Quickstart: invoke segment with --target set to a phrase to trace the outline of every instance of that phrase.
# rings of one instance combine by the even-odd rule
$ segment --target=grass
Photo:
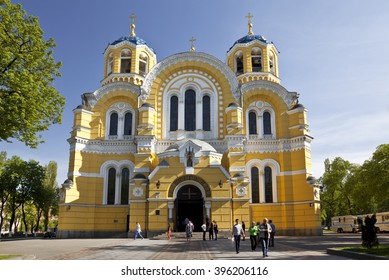
[[[5,260],[14,258],[20,256],[18,255],[0,255],[0,260]]]
[[[344,250],[367,254],[376,255],[380,256],[389,257],[389,245],[379,245],[381,246],[370,248],[371,249],[364,247],[360,246],[358,247],[348,247],[340,248],[340,250]]]

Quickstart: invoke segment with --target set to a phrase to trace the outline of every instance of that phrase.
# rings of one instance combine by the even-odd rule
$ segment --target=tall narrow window
[[[125,114],[124,123],[124,130],[123,134],[126,135],[132,135],[132,130],[133,114],[130,112],[129,112]]]
[[[117,135],[118,129],[118,114],[115,112],[110,115],[110,122],[109,131],[109,135]]]
[[[263,115],[263,125],[264,135],[270,135],[272,134],[271,125],[271,114],[268,112],[264,112]]]
[[[269,52],[269,66],[270,72],[274,74],[275,73],[274,68],[274,56],[272,52]]]
[[[172,96],[170,100],[170,131],[177,131],[178,127],[178,97],[176,96]]]
[[[235,68],[236,75],[240,75],[243,74],[244,70],[243,61],[243,54],[242,52],[238,52],[235,56],[235,66],[236,70]]]
[[[107,76],[111,74],[113,70],[113,57],[112,53],[111,53],[108,58],[107,67]]]
[[[203,107],[203,130],[206,131],[210,131],[211,129],[210,111],[210,97],[206,95],[207,96],[204,96],[202,101]]]
[[[131,73],[131,50],[127,49],[123,49],[121,53],[121,61],[120,72],[123,73]]]
[[[252,135],[256,135],[257,133],[257,117],[256,113],[251,111],[250,113],[249,111],[249,134]]]
[[[139,74],[143,76],[145,76],[147,74],[147,70],[148,58],[146,54],[142,53],[139,56]]]
[[[251,170],[251,191],[252,203],[259,203],[259,171],[257,167],[252,167]]]
[[[115,192],[116,174],[116,169],[114,168],[110,168],[108,172],[108,180],[107,199],[107,204],[113,205],[114,203],[115,205]]]
[[[196,128],[196,98],[195,91],[190,89],[185,92],[185,130],[188,131],[194,131]]]
[[[265,198],[265,202],[268,203],[272,203],[273,201],[273,196],[272,189],[273,185],[272,178],[272,170],[269,166],[265,167],[264,172]]]
[[[251,52],[252,58],[252,72],[261,72],[262,70],[262,57],[260,48],[256,48],[252,49],[252,54]]]
[[[128,204],[129,194],[129,179],[130,173],[128,168],[124,168],[122,171],[121,182],[121,204],[124,205]]]

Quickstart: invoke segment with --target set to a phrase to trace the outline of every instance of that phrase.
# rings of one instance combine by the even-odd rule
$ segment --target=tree
[[[44,230],[47,231],[50,216],[50,212],[55,211],[58,207],[58,203],[57,190],[58,186],[56,181],[57,171],[57,163],[54,161],[50,161],[48,165],[46,165],[45,170],[45,175],[42,186],[34,189],[33,193],[33,197],[34,203],[36,207],[37,213],[37,220],[35,226],[35,231],[39,231],[38,230],[42,213],[44,216]]]
[[[28,146],[36,148],[38,144],[43,142],[41,136],[37,133],[47,130],[51,124],[61,123],[61,118],[64,107],[65,100],[53,86],[54,78],[60,76],[59,69],[62,65],[54,60],[52,50],[55,46],[54,39],[43,40],[43,30],[39,26],[38,18],[27,14],[20,5],[14,5],[8,0],[0,0],[0,141],[9,141],[12,137],[23,142]]]
[[[4,221],[4,213],[5,203],[7,202],[9,195],[8,196],[7,186],[5,183],[3,175],[3,169],[6,163],[7,157],[7,156],[6,152],[0,152],[0,233],[1,233]],[[1,234],[0,234],[0,238],[1,238]]]

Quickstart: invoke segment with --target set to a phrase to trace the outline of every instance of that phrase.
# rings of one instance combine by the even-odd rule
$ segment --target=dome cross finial
[[[196,40],[193,36],[192,37],[189,41],[191,42],[191,46],[190,51],[193,52],[195,51],[195,43],[194,43]]]
[[[130,30],[131,30],[130,36],[134,37],[135,35],[136,37],[135,30],[135,18],[136,18],[135,14],[133,14],[130,16],[131,20]]]
[[[253,23],[252,25],[252,20],[251,20],[254,16],[250,14],[252,13],[249,13],[245,16],[248,20],[248,35],[254,35],[253,30],[252,32]]]

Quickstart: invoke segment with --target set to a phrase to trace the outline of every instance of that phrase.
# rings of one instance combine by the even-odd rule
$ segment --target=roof
[[[199,146],[201,151],[207,151],[216,152],[215,148],[213,146],[206,142],[201,140],[195,139],[187,139],[176,142],[176,143],[169,146],[166,150],[167,151],[177,151],[189,141],[190,141],[196,145]]]
[[[271,43],[266,39],[266,38],[261,35],[247,35],[243,37],[236,41],[235,42],[229,50],[229,51],[237,44],[243,44],[248,43],[255,40],[258,40],[267,44]]]
[[[137,36],[122,36],[113,42],[108,45],[115,45],[120,43],[124,41],[127,41],[136,45],[145,45],[150,48],[149,49],[155,53],[155,51],[148,45],[146,41],[141,38]]]

